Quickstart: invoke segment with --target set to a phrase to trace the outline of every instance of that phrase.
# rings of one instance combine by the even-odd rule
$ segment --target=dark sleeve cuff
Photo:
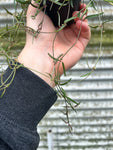
[[[49,109],[55,102],[57,98],[57,95],[55,91],[44,81],[36,75],[29,70],[23,67],[20,67],[20,68],[16,70],[16,73],[12,83],[11,84],[6,90],[6,91],[2,98],[0,98],[0,113],[15,123],[21,126],[32,130],[36,129],[36,127],[39,122],[47,112]],[[8,78],[11,74],[14,68],[8,68],[5,73],[3,79],[4,77],[4,81],[8,79]],[[1,90],[1,92],[0,95],[2,92]]]

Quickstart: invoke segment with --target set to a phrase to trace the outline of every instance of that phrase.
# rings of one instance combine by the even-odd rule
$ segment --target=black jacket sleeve
[[[23,67],[18,68],[20,69],[16,69],[16,72],[14,78],[12,82],[6,90],[5,93],[1,99],[0,97],[0,150],[34,150],[38,147],[39,141],[39,136],[37,133],[37,128],[36,130],[37,125],[52,105],[53,105],[57,98],[57,95],[55,91],[46,83],[44,81],[29,70]],[[14,68],[13,67],[7,69],[3,77],[2,86],[4,83],[4,87],[9,82],[10,82],[14,74],[12,72]],[[0,91],[0,95],[4,91]]]

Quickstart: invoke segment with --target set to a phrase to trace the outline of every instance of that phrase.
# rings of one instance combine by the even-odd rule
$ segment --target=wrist
[[[45,59],[40,57],[34,53],[34,54],[28,51],[30,50],[26,49],[28,50],[24,49],[23,49],[21,53],[19,55],[17,59],[18,62],[22,64],[22,65],[28,69],[36,75],[40,77],[42,79],[53,88],[55,85],[54,78],[54,74],[53,70],[52,63],[51,64],[48,60],[47,61],[45,57]]]

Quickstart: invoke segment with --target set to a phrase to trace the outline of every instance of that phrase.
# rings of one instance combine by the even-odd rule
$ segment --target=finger
[[[87,8],[86,7],[86,4],[85,3],[81,3],[80,6],[80,10],[83,9]]]
[[[31,1],[32,4],[29,5],[27,12],[27,26],[28,26],[36,31],[40,28],[42,28],[42,22],[45,15],[43,11],[40,11],[40,8],[39,8],[37,3],[35,2],[34,1],[34,0]]]
[[[76,18],[74,20],[75,22],[78,21],[80,19],[79,16],[79,11],[74,11],[72,15],[72,16]]]
[[[83,3],[81,4],[80,5],[80,12],[86,15],[88,14],[88,10],[86,6],[87,5]]]
[[[80,11],[82,12],[86,11],[86,4],[85,3],[81,3],[80,6]]]
[[[87,15],[84,14],[79,12],[80,11],[77,11],[73,12],[73,17],[75,17],[74,21],[77,22],[79,20],[85,20],[83,21],[88,22],[87,19],[85,19]]]
[[[39,4],[34,1],[36,0],[31,0],[31,4],[32,4],[37,7],[38,5]]]
[[[90,27],[89,27],[87,22],[80,20],[79,19],[76,23],[76,28],[79,30],[82,37],[82,38],[86,39],[90,39],[91,34],[90,29]]]
[[[30,15],[35,15],[36,11],[38,7],[38,5],[33,1],[35,0],[32,0],[31,3],[28,8],[27,13],[27,17],[31,16],[30,17],[32,16]]]

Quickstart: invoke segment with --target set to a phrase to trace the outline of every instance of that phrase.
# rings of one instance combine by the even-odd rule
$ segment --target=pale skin
[[[65,55],[62,60],[65,65],[65,69],[67,70],[69,69],[77,63],[82,56],[85,49],[90,39],[91,34],[90,29],[88,25],[88,21],[86,20],[84,15],[83,20],[77,19],[75,19],[76,23],[74,23],[70,26],[69,26],[58,32],[58,33],[55,39],[56,32],[54,32],[56,29],[53,24],[49,17],[42,12],[40,12],[34,19],[30,16],[35,15],[37,9],[30,5],[29,5],[27,13],[27,26],[36,30],[38,29],[38,26],[42,20],[42,19],[44,15],[44,19],[42,27],[41,32],[38,36],[34,38],[31,34],[27,33],[26,36],[26,42],[25,46],[21,52],[18,57],[18,61],[28,68],[37,75],[41,78],[52,87],[54,87],[55,86],[54,81],[42,74],[51,74],[54,79],[55,74],[54,71],[54,67],[62,76],[63,72],[63,68],[61,64],[60,65],[58,69],[58,63],[55,65],[52,58],[48,55],[48,53],[52,55],[53,55],[53,49],[52,45],[55,37],[54,47],[54,57],[57,58],[60,54],[65,54],[68,49],[74,44],[76,40],[78,38],[76,44],[72,47],[70,51]],[[85,8],[85,4],[81,4],[81,9]],[[74,17],[77,12],[74,12],[73,15]],[[80,30],[80,34],[79,39],[78,34]],[[32,0],[33,4],[35,2]]]

